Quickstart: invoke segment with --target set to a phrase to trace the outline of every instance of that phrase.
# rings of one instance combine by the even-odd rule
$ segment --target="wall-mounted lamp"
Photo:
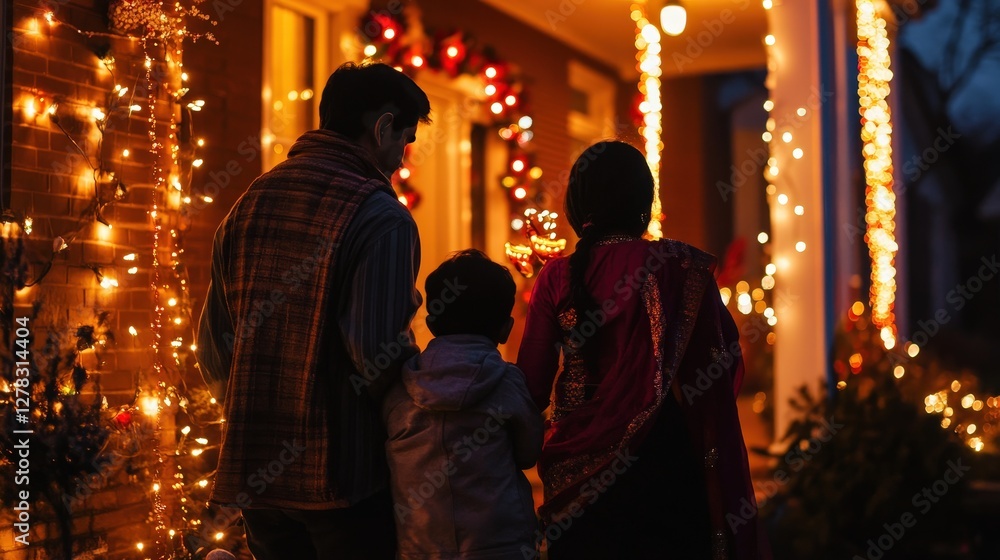
[[[660,11],[660,23],[661,27],[666,34],[672,36],[678,36],[684,31],[687,21],[687,15],[686,10],[678,0],[669,0]]]

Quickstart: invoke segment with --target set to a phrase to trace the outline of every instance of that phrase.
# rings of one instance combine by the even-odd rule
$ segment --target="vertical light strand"
[[[160,448],[160,440],[162,433],[161,416],[159,412],[161,396],[165,387],[163,380],[163,367],[160,349],[162,330],[162,309],[159,296],[159,235],[161,228],[158,203],[158,198],[167,182],[162,163],[162,147],[158,140],[156,128],[156,105],[158,88],[152,74],[153,59],[150,57],[148,41],[143,39],[143,47],[148,109],[148,133],[153,161],[154,188],[150,215],[153,231],[152,254],[152,273],[151,288],[154,310],[153,320],[151,327],[153,338],[151,345],[153,353],[153,377],[158,385],[153,396],[156,400],[156,418],[153,439],[153,454],[155,458],[153,477],[154,481],[152,505],[156,543],[155,549],[157,553],[162,553],[165,549],[164,535],[166,530],[165,513],[166,508],[160,492],[164,460]]]
[[[887,102],[892,74],[890,67],[889,44],[885,19],[879,16],[873,0],[857,0],[858,54],[859,60],[858,89],[861,118],[864,162],[866,181],[867,230],[866,237],[871,260],[871,283],[870,298],[873,322],[881,331],[882,339],[889,348],[895,345],[896,329],[893,310],[896,286],[894,260],[898,247],[894,237],[895,197],[893,190],[893,168],[891,156],[891,113]]]
[[[638,89],[644,96],[639,108],[643,115],[643,123],[638,130],[644,139],[645,157],[653,178],[654,190],[648,233],[653,239],[662,238],[662,208],[660,198],[660,167],[663,144],[662,140],[661,57],[660,33],[656,25],[647,19],[644,5],[632,5],[631,16],[636,25],[636,38],[635,45],[638,50],[639,69],[641,73]]]

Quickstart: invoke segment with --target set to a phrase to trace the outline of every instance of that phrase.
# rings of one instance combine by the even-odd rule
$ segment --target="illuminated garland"
[[[891,112],[886,100],[892,75],[890,70],[889,43],[886,30],[886,21],[877,15],[874,0],[856,0],[857,12],[859,73],[858,78],[865,174],[866,178],[867,232],[865,238],[868,243],[872,266],[870,298],[874,323],[879,328],[887,349],[895,345],[896,330],[894,313],[895,279],[894,257],[899,247],[894,239],[895,197],[893,190],[893,168],[891,156]]]
[[[661,156],[664,146],[662,139],[661,60],[660,34],[656,25],[647,19],[644,4],[634,4],[631,8],[631,18],[636,24],[636,34],[635,45],[638,50],[638,65],[641,75],[638,88],[643,97],[639,109],[643,116],[643,122],[638,131],[644,137],[645,157],[653,178],[654,190],[648,233],[654,240],[662,237],[662,224],[663,216],[660,198],[660,172]]]
[[[52,257],[42,264],[42,271],[28,286],[41,282],[55,259],[88,227],[98,222],[98,239],[107,242],[114,230],[104,211],[126,196],[126,187],[102,157],[105,152],[119,154],[121,165],[133,154],[129,148],[104,150],[105,132],[113,116],[121,113],[130,127],[132,113],[148,109],[147,132],[154,161],[152,172],[154,195],[149,215],[153,234],[150,290],[153,303],[153,319],[150,323],[152,370],[146,385],[138,384],[133,401],[108,412],[106,399],[103,408],[115,430],[135,430],[134,418],[146,418],[153,432],[152,453],[151,518],[156,540],[151,547],[139,540],[134,547],[141,552],[163,558],[186,558],[195,551],[185,549],[191,543],[181,537],[198,530],[201,519],[189,519],[189,506],[205,503],[204,498],[192,499],[194,490],[206,495],[211,473],[185,485],[180,458],[195,458],[211,447],[206,437],[189,437],[192,424],[204,430],[218,428],[224,422],[215,399],[208,398],[205,389],[191,391],[184,382],[184,336],[171,336],[173,365],[164,364],[163,354],[166,327],[194,332],[186,269],[179,259],[184,252],[179,237],[181,218],[190,215],[192,172],[203,164],[196,151],[205,144],[200,138],[182,153],[174,104],[189,112],[200,111],[205,103],[199,99],[184,105],[181,100],[188,92],[182,58],[182,45],[185,40],[214,39],[211,33],[192,33],[184,23],[190,19],[210,21],[195,5],[167,4],[145,0],[112,2],[110,16],[114,29],[139,36],[81,30],[56,18],[54,12],[43,12],[27,21],[29,32],[40,36],[41,19],[54,29],[58,25],[86,37],[102,37],[141,43],[144,65],[131,88],[116,83],[103,105],[79,102],[35,90],[18,104],[25,117],[36,122],[42,117],[61,130],[86,163],[94,181],[94,202],[81,215],[77,228],[54,237]],[[121,257],[122,263],[86,263],[79,265],[92,270],[100,287],[106,290],[116,289],[123,278],[109,270],[121,266],[130,275],[138,274],[140,255],[133,251]],[[93,158],[59,123],[70,110],[75,118],[84,112],[101,134]],[[169,412],[187,417],[177,445],[169,451],[161,448],[162,414]],[[158,137],[156,108],[165,101],[169,119],[168,138]],[[97,56],[115,82],[115,59],[108,53]],[[140,79],[146,87],[146,108],[134,102]],[[169,281],[161,273],[165,265],[179,285],[174,295]],[[23,231],[29,235],[34,221],[29,215],[19,220]],[[168,460],[175,469],[172,485],[164,483]],[[180,527],[169,527],[178,510],[168,508],[168,502],[179,506]],[[219,531],[200,540],[222,541],[226,533]],[[129,333],[135,342],[141,330],[128,326]],[[163,313],[175,309],[180,312],[167,319]],[[211,198],[202,196],[199,200],[210,204]],[[162,234],[170,226],[168,239]]]

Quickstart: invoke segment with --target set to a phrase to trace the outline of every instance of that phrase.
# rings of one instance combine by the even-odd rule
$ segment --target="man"
[[[211,283],[200,323],[198,351],[203,374],[216,397],[224,400],[226,420],[212,502],[242,509],[250,550],[258,560],[297,558],[392,559],[395,552],[395,534],[384,447],[386,436],[379,417],[380,394],[397,377],[402,363],[417,351],[408,325],[422,300],[414,285],[419,265],[419,242],[415,222],[393,193],[389,177],[400,166],[405,146],[414,141],[418,122],[429,122],[430,101],[412,80],[388,66],[344,64],[328,80],[320,102],[321,129],[304,133],[290,149],[287,160],[256,179],[220,225],[214,243]]]

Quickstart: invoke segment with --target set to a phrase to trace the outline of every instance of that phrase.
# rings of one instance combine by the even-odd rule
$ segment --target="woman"
[[[517,364],[524,373],[539,410],[552,406],[539,468],[546,499],[540,509],[551,559],[769,559],[764,539],[758,536],[756,508],[735,400],[744,373],[735,322],[722,303],[714,278],[715,258],[688,245],[672,240],[648,241],[641,238],[648,225],[654,184],[643,154],[623,142],[600,142],[587,149],[572,167],[566,201],[569,222],[580,239],[572,256],[553,260],[542,269],[533,290]],[[561,353],[563,368],[557,378]]]

